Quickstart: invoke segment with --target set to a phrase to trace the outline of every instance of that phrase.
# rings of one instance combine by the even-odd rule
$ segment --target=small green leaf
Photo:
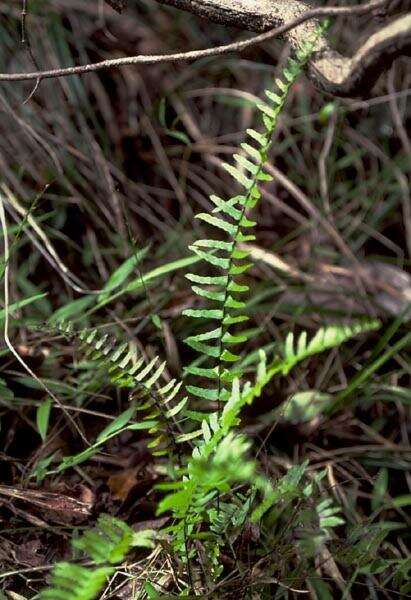
[[[195,241],[193,245],[196,247],[200,247],[212,249],[221,250],[229,253],[233,250],[234,242],[225,242],[220,240],[208,239],[202,239]]]
[[[240,356],[232,353],[226,349],[225,349],[221,356],[221,360],[222,360],[226,362],[235,362],[240,359]]]
[[[102,443],[112,436],[126,425],[128,424],[130,420],[133,416],[135,412],[135,407],[131,407],[122,413],[113,421],[105,428],[101,431],[97,438],[96,443]]]
[[[243,156],[238,154],[234,154],[234,158],[236,161],[238,165],[239,165],[246,170],[252,175],[255,176],[258,174],[261,167],[257,163],[257,165],[249,160]]]
[[[202,368],[193,366],[189,366],[184,368],[185,374],[190,374],[197,377],[202,377],[213,380],[218,378],[218,371],[217,367],[209,368]]]
[[[264,147],[267,145],[268,141],[267,137],[264,135],[258,132],[253,129],[247,129],[246,132],[250,137],[257,141],[260,146]]]
[[[231,176],[247,190],[253,187],[254,183],[253,179],[247,177],[238,169],[232,165],[227,163],[223,163],[223,167]]]
[[[284,420],[297,424],[307,422],[311,420],[322,413],[332,400],[332,396],[328,394],[322,393],[316,390],[309,390],[294,394],[290,399],[285,402],[283,408],[280,407],[280,413]]]
[[[104,287],[102,292],[99,297],[99,301],[105,299],[111,291],[121,286],[133,272],[138,265],[144,258],[148,254],[149,246],[145,247],[145,248],[138,250],[130,257],[126,260],[112,273]]]
[[[189,346],[201,354],[203,354],[215,358],[219,358],[220,350],[218,346],[213,346],[187,338],[185,341]]]
[[[372,493],[371,500],[371,506],[373,511],[377,510],[382,505],[385,503],[388,489],[388,485],[389,481],[388,476],[388,469],[384,467],[381,468],[375,481]]]
[[[214,319],[221,320],[224,315],[223,310],[217,309],[185,309],[182,314],[189,317],[195,318]]]
[[[166,416],[169,420],[170,419],[174,417],[180,413],[186,405],[189,398],[185,397],[177,404],[166,412]]]
[[[247,264],[233,265],[232,265],[229,271],[230,275],[235,276],[240,275],[247,271],[248,270],[253,266],[252,263],[245,263]]]
[[[46,399],[40,405],[37,410],[36,418],[37,428],[40,435],[44,443],[45,439],[46,440],[52,403],[51,399]]]
[[[333,516],[331,517],[327,517],[323,519],[320,520],[320,526],[324,528],[330,528],[337,527],[337,526],[345,524],[345,522],[342,518]]]
[[[228,233],[233,237],[237,232],[238,227],[220,218],[214,216],[207,213],[200,213],[196,215],[196,218],[201,220]]]
[[[216,207],[213,211],[213,213],[217,213],[221,212],[228,215],[237,221],[241,218],[242,211],[235,207],[238,203],[236,197],[229,200],[225,201],[217,196],[213,195],[209,199],[214,203]]]
[[[227,286],[228,280],[229,280],[228,276],[202,276],[190,273],[185,275],[186,278],[192,282],[195,283],[206,285]]]
[[[162,329],[162,324],[161,319],[157,314],[153,314],[152,316],[151,314],[151,320],[157,329],[161,331]]]
[[[224,302],[226,295],[224,291],[219,292],[207,290],[208,289],[201,288],[197,286],[192,286],[192,288],[193,292],[197,294],[198,296],[211,300],[219,302]]]
[[[265,93],[269,100],[275,104],[275,105],[280,106],[282,105],[284,101],[283,97],[282,97],[275,93],[269,90],[265,90]]]
[[[208,401],[217,401],[219,396],[217,389],[213,389],[193,386],[187,386],[187,391],[191,394]]]
[[[232,335],[231,333],[227,332],[223,336],[222,340],[224,344],[229,345],[233,345],[240,344],[246,342],[248,338],[247,337],[246,335]]]
[[[228,315],[224,318],[223,322],[223,326],[227,326],[240,323],[245,322],[249,320],[249,316],[242,315],[234,316]]]
[[[149,582],[147,580],[144,585],[144,590],[147,594],[149,600],[159,600],[160,597],[153,585]]]
[[[230,268],[230,259],[226,258],[222,258],[217,256],[213,254],[208,253],[198,249],[195,245],[189,247],[198,257],[204,260],[210,264],[214,266],[220,267],[222,269],[226,271]]]
[[[259,151],[249,144],[245,142],[241,144],[242,149],[246,151],[256,162],[260,162],[261,160],[261,156],[259,152]]]

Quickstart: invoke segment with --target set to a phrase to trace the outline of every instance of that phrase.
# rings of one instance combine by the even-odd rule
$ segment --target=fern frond
[[[77,564],[62,562],[54,566],[49,587],[41,591],[39,595],[39,600],[94,600],[107,582],[109,577],[115,572],[114,565],[121,563],[133,544],[135,532],[122,521],[108,515],[100,515],[95,528],[88,530],[80,537],[72,542],[73,547],[80,551],[97,565],[103,565],[96,568],[90,568]]]
[[[114,572],[114,567],[101,567],[97,569],[90,569],[79,565],[63,562],[58,564],[54,567],[49,588],[48,588],[39,593],[39,600],[94,600],[100,592],[106,583],[108,579]]]
[[[380,322],[376,320],[370,320],[368,321],[362,321],[348,325],[338,324],[327,326],[319,329],[313,338],[309,342],[307,332],[302,332],[297,340],[291,331],[287,336],[284,347],[284,357],[280,365],[282,374],[287,375],[292,368],[298,363],[314,355],[339,346],[354,337],[374,330],[380,328]]]
[[[85,329],[76,333],[71,322],[58,323],[58,328],[61,333],[78,339],[86,358],[106,367],[111,380],[115,385],[133,389],[131,400],[138,405],[136,409],[141,417],[142,425],[146,422],[148,426],[148,430],[154,439],[149,445],[155,456],[163,455],[175,449],[175,437],[172,427],[173,421],[184,414],[184,409],[187,402],[187,397],[180,399],[179,394],[182,382],[175,379],[165,382],[161,380],[166,364],[157,356],[147,363],[143,357],[137,355],[135,351],[130,349],[129,344],[118,345],[109,339],[108,335],[100,337],[96,329]]]
[[[169,530],[175,537],[178,549],[184,554],[185,548],[183,542],[186,529],[193,531],[208,518],[213,529],[224,528],[234,513],[229,506],[224,516],[208,506],[218,495],[229,492],[234,484],[247,484],[262,500],[250,504],[251,519],[258,522],[267,511],[279,503],[290,502],[304,493],[301,487],[307,464],[297,465],[273,485],[266,477],[258,472],[256,461],[247,457],[249,446],[244,436],[232,433],[239,424],[241,410],[247,404],[251,404],[276,374],[281,373],[287,374],[295,365],[309,357],[338,346],[358,335],[374,330],[380,326],[379,321],[364,321],[350,325],[333,325],[321,328],[309,341],[306,331],[302,333],[295,342],[294,335],[289,335],[284,345],[283,357],[268,365],[266,356],[262,351],[254,385],[249,382],[242,386],[238,378],[234,378],[231,391],[221,413],[216,411],[204,418],[199,429],[189,434],[195,445],[190,459],[179,481],[157,487],[169,492],[159,504],[158,514],[171,510],[177,522]],[[311,544],[305,544],[306,551],[315,549],[317,544],[327,539],[328,529],[343,523],[328,499],[319,504],[315,513],[320,531]],[[179,440],[184,441],[189,438],[184,434]]]
[[[248,291],[248,287],[238,282],[237,278],[247,272],[251,265],[247,262],[248,252],[239,246],[247,241],[252,241],[256,238],[249,232],[256,224],[247,217],[247,212],[255,206],[261,197],[260,184],[272,180],[265,170],[274,131],[291,87],[301,72],[313,51],[317,38],[324,30],[320,27],[316,37],[298,51],[296,58],[289,61],[282,78],[276,80],[276,91],[266,91],[269,104],[258,105],[264,127],[263,131],[248,130],[249,139],[241,145],[242,153],[234,155],[234,164],[223,163],[224,168],[242,189],[242,193],[228,200],[213,195],[210,199],[214,207],[211,213],[200,213],[195,217],[212,227],[216,233],[215,237],[196,241],[190,248],[192,252],[213,268],[219,271],[218,275],[208,276],[188,274],[187,278],[193,283],[192,290],[205,305],[200,308],[189,308],[182,313],[191,318],[217,322],[203,333],[189,337],[184,341],[207,360],[216,376],[211,378],[206,374],[207,384],[187,387],[187,391],[195,397],[208,401],[216,401],[218,405],[229,398],[230,394],[225,385],[230,365],[240,358],[235,349],[246,341],[246,335],[234,335],[229,331],[232,326],[246,321],[248,317],[242,312],[246,306],[240,296]],[[195,376],[200,374],[190,366],[185,372]]]
[[[99,564],[109,563],[110,564],[116,564],[122,561],[124,557],[130,549],[134,534],[133,530],[122,521],[108,515],[101,515],[98,520],[97,525],[94,529],[86,530],[82,537],[72,541],[73,547],[90,557],[94,563]]]
[[[293,333],[288,334],[283,347],[283,357],[275,360],[267,366],[267,358],[264,352],[260,352],[260,360],[254,385],[248,384],[248,390],[246,385],[241,394],[244,398],[244,404],[251,404],[255,398],[259,396],[264,388],[272,379],[277,374],[287,375],[297,364],[312,356],[340,346],[356,336],[379,329],[381,323],[377,320],[364,320],[350,325],[336,324],[320,328],[309,342],[307,332],[302,332],[296,341]]]

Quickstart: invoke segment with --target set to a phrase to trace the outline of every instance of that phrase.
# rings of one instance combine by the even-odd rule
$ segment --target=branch
[[[411,54],[411,14],[406,14],[385,26],[369,37],[366,43],[358,48],[352,57],[344,56],[332,49],[327,38],[323,37],[318,43],[317,50],[309,65],[308,74],[319,88],[332,95],[351,96],[361,95],[372,87],[383,71],[387,69],[398,56]],[[255,32],[266,31],[274,27],[278,28],[300,16],[315,13],[316,0],[157,0],[159,3],[175,7],[227,26],[235,26]],[[378,9],[384,14],[397,9],[402,4],[410,8],[411,0],[386,0],[371,2],[355,7],[343,14],[365,14],[373,11],[377,14]],[[298,47],[311,36],[318,23],[306,20],[302,26],[288,30],[284,37],[290,42],[293,48]],[[338,9],[333,14],[338,15]],[[344,6],[343,11],[348,11]]]
[[[161,3],[185,8],[202,16],[228,24],[245,26],[250,29],[264,32],[250,39],[210,49],[182,52],[169,55],[142,55],[109,60],[73,67],[26,73],[0,74],[0,81],[36,81],[36,88],[43,79],[77,75],[125,65],[152,64],[190,60],[240,51],[251,46],[268,40],[280,35],[285,35],[294,49],[299,47],[307,38],[312,36],[319,22],[312,20],[328,16],[349,16],[365,14],[390,5],[394,0],[372,0],[360,6],[311,8],[312,1],[294,0],[157,0]],[[321,38],[318,43],[314,57],[309,66],[309,75],[321,89],[334,95],[357,95],[372,85],[384,69],[399,55],[408,53],[411,49],[411,13],[397,19],[374,34],[357,52],[352,58],[343,57],[330,48],[327,38]],[[110,0],[110,4],[120,9],[127,0]],[[274,24],[278,24],[275,28],[265,31]]]

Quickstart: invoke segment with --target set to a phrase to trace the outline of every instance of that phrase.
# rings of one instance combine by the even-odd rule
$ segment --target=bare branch
[[[366,43],[358,48],[352,57],[343,56],[332,48],[325,36],[319,41],[316,52],[309,66],[309,75],[322,90],[334,95],[349,96],[361,95],[372,87],[382,72],[387,69],[398,56],[411,54],[411,14],[407,14],[383,27],[377,32],[369,37]],[[258,32],[280,27],[299,16],[314,12],[317,4],[314,0],[156,0],[162,4],[172,6],[225,25],[240,27],[251,31]],[[381,2],[371,2],[352,8],[351,15],[369,12],[382,16],[405,6],[409,8],[411,4],[410,0],[388,0]],[[317,23],[313,20],[304,22],[302,26],[291,29],[284,36],[294,48],[299,46],[312,35]]]
[[[306,0],[237,0],[157,0],[161,3],[185,8],[202,16],[228,24],[245,26],[249,29],[264,32],[251,39],[215,48],[165,55],[133,56],[73,67],[25,73],[0,74],[0,81],[22,81],[35,80],[38,84],[43,79],[77,75],[125,65],[150,64],[191,60],[238,51],[283,34],[295,50],[312,35],[318,24],[318,19],[327,16],[351,16],[369,13],[392,5],[392,0],[372,0],[362,5],[350,7],[311,7],[313,2]],[[321,89],[334,95],[358,95],[365,89],[369,89],[385,67],[390,65],[396,56],[411,53],[411,13],[396,19],[371,36],[352,58],[345,57],[333,50],[325,37],[320,39],[309,67],[309,75]],[[268,31],[270,24],[276,27]],[[121,5],[125,4],[125,0],[121,0]]]

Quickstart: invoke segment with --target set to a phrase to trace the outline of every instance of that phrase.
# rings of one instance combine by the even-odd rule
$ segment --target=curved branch
[[[383,71],[387,69],[398,55],[411,55],[411,14],[406,14],[383,27],[369,38],[366,43],[358,48],[352,57],[344,56],[332,49],[327,38],[323,37],[318,43],[317,51],[310,63],[308,71],[315,84],[324,91],[333,95],[348,96],[361,95],[372,87]],[[316,3],[312,0],[157,0],[159,3],[181,9],[227,26],[235,26],[256,32],[262,32],[275,27],[281,27],[287,22],[315,9]],[[311,20],[288,32],[284,36],[294,48],[299,46],[312,35],[318,23]],[[398,7],[398,0],[387,0],[353,7],[352,15],[370,12],[370,4],[374,10],[383,9],[387,12]],[[410,1],[406,0],[405,4],[410,5]]]
[[[339,96],[360,96],[369,92],[383,72],[389,68],[394,60],[400,56],[411,55],[411,13],[396,19],[370,36],[366,42],[358,48],[352,58],[345,57],[331,49],[328,44],[314,57],[309,66],[309,74],[318,87],[331,94]]]
[[[157,0],[161,3],[187,9],[201,16],[230,25],[239,25],[254,31],[264,31],[253,38],[214,48],[166,55],[145,55],[127,57],[72,67],[26,73],[0,73],[0,81],[23,81],[36,80],[36,88],[43,79],[61,77],[92,72],[127,65],[152,64],[190,60],[238,51],[281,35],[288,39],[293,48],[297,48],[313,35],[318,23],[315,19],[331,16],[350,16],[364,14],[391,6],[401,0],[371,0],[362,5],[350,7],[313,7],[313,0]],[[399,18],[376,33],[362,46],[352,58],[345,57],[333,50],[325,37],[320,39],[309,67],[309,75],[321,89],[333,95],[358,95],[373,84],[380,74],[398,55],[411,53],[411,13]],[[110,0],[110,4],[119,8],[125,4],[127,0]],[[409,4],[411,0],[404,0]]]

